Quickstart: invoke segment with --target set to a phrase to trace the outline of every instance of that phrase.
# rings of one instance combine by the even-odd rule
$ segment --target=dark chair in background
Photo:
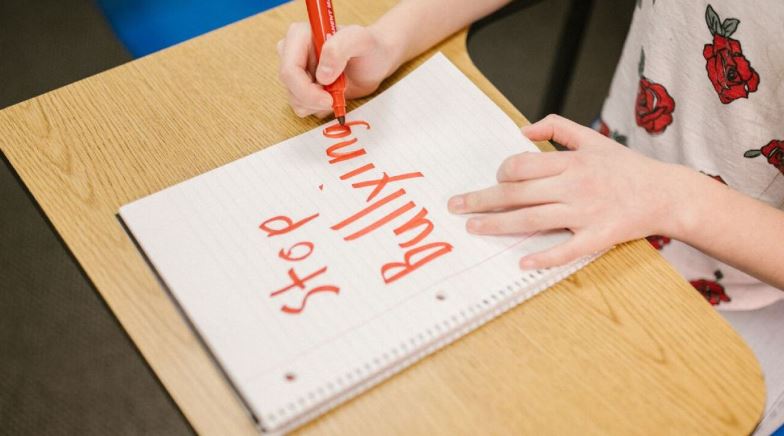
[[[563,108],[573,73],[577,63],[579,51],[581,46],[594,4],[594,0],[568,0],[567,10],[560,33],[557,37],[554,62],[550,70],[540,112],[536,114],[527,114],[525,115],[542,117],[550,113],[562,113]],[[502,9],[488,17],[479,21],[472,25],[468,35],[469,43],[478,31],[504,18],[518,14],[525,9],[543,1],[541,0],[519,0],[511,3]]]

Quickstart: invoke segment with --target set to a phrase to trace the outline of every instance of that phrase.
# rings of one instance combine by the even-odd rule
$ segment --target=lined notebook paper
[[[265,432],[289,430],[391,375],[572,273],[591,259],[586,258],[565,267],[536,271],[520,271],[518,259],[567,239],[566,231],[503,237],[481,237],[465,233],[465,217],[450,214],[445,207],[451,195],[494,185],[497,166],[510,154],[539,150],[522,136],[517,126],[443,55],[437,54],[394,86],[349,114],[350,130],[326,125],[121,207],[120,217]]]

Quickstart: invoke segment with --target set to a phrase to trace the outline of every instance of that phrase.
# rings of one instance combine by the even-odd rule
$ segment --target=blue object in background
[[[118,37],[134,57],[140,57],[183,41],[286,2],[288,0],[96,0],[103,11]]]
[[[783,425],[777,429],[771,436],[784,436],[784,425]]]

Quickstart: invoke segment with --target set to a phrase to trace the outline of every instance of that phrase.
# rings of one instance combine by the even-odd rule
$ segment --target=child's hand
[[[387,44],[370,27],[350,26],[341,28],[325,42],[322,50],[320,64],[316,62],[310,27],[307,23],[302,22],[291,25],[285,38],[278,43],[277,48],[280,59],[279,78],[288,90],[290,104],[297,116],[304,117],[314,114],[322,118],[331,112],[332,98],[322,87],[335,81],[341,72],[345,71],[347,81],[346,98],[350,99],[365,96],[375,91],[381,82],[399,66],[391,44]]]
[[[688,199],[687,192],[692,171],[645,157],[588,128],[558,116],[552,115],[521,130],[532,141],[554,140],[568,147],[569,151],[519,154],[507,158],[496,173],[499,184],[486,189],[452,197],[449,202],[449,210],[455,213],[486,213],[469,219],[466,226],[469,232],[484,235],[517,234],[543,230],[569,228],[574,234],[568,241],[545,251],[521,258],[520,266],[525,269],[542,268],[560,265],[619,243],[655,234],[678,235],[680,226],[673,205]]]

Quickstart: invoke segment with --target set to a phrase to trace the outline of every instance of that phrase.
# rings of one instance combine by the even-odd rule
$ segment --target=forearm
[[[511,0],[402,0],[370,27],[376,34],[380,38],[391,47],[395,47],[393,59],[390,60],[392,70],[426,50],[453,33],[498,9]]]
[[[784,212],[738,192],[708,177],[683,168],[691,174],[681,174],[680,199],[674,207],[678,209],[677,216],[678,225],[674,228],[672,236],[704,252],[777,288],[784,290],[784,269],[781,264],[784,259]]]

